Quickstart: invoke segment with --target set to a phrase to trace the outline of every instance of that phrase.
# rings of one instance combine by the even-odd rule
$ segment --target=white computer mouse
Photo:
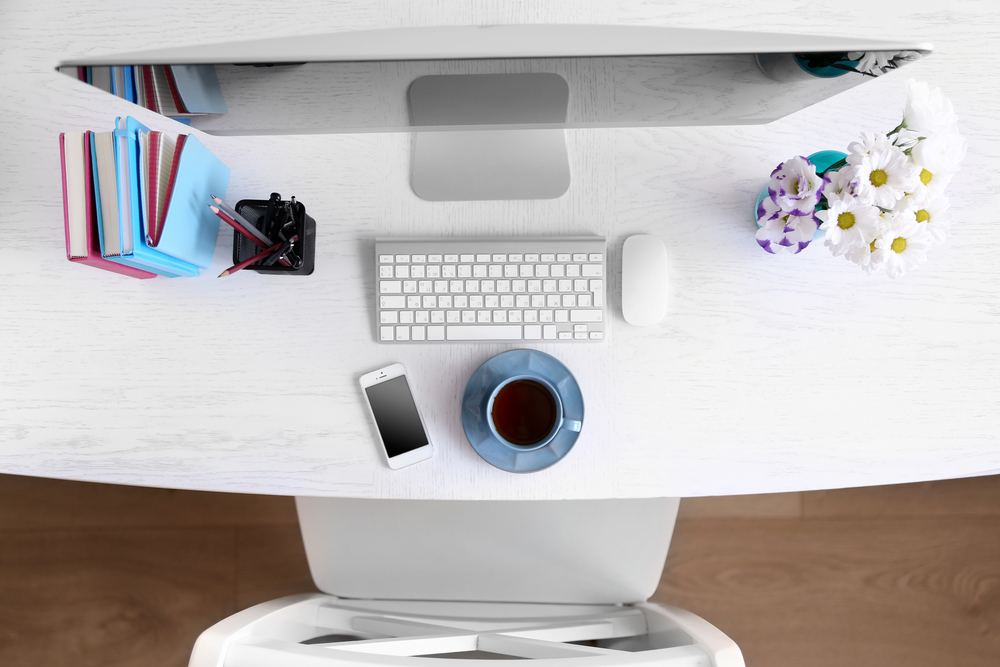
[[[662,240],[653,235],[634,235],[625,240],[622,253],[622,310],[625,321],[636,326],[647,326],[656,324],[662,320],[666,314],[668,281],[666,248]]]

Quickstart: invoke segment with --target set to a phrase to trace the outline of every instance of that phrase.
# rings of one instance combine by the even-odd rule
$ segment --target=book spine
[[[153,66],[142,66],[143,79],[146,93],[147,107],[148,109],[158,113],[160,112],[159,106],[157,100],[152,71]]]
[[[65,149],[65,134],[60,132],[59,140],[61,164],[62,186],[64,220],[66,251],[67,259],[71,259],[70,236],[68,198],[67,179]]]
[[[151,131],[149,135],[149,155],[142,158],[148,163],[147,194],[147,220],[148,224],[147,235],[147,244],[155,248],[158,237],[158,229],[160,205],[157,198],[159,173],[159,157],[162,132]]]
[[[178,113],[188,113],[177,88],[172,69],[170,65],[165,65],[164,69],[171,96]]]

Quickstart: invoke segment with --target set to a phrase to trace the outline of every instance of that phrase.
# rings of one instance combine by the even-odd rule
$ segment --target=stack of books
[[[116,129],[108,132],[68,132],[60,135],[67,259],[137,278],[195,276],[210,265],[216,244],[220,222],[206,204],[214,193],[224,198],[230,175],[230,169],[192,135],[175,135],[152,131],[131,117],[116,119]]]
[[[127,66],[59,67],[60,71],[124,99],[166,116],[180,120],[207,114],[227,114],[227,109],[216,74],[214,65],[143,65],[139,66]]]

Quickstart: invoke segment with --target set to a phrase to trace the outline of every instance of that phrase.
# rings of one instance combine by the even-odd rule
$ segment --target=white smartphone
[[[433,449],[421,416],[417,408],[402,364],[398,363],[363,375],[360,379],[363,394],[376,425],[378,434],[390,468],[397,469],[431,458]]]

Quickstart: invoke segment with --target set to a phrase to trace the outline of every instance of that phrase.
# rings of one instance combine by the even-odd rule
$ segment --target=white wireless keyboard
[[[535,340],[549,342],[595,342],[605,338],[606,243],[603,237],[531,237],[515,239],[452,238],[376,239],[377,308],[378,336],[382,343],[413,343]]]

